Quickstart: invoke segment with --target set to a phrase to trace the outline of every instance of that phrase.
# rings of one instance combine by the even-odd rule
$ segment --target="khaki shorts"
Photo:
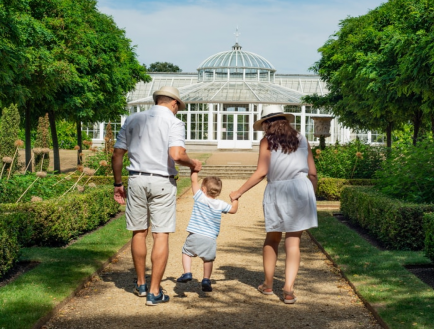
[[[170,233],[175,232],[176,226],[176,196],[177,190],[176,181],[172,178],[168,178],[156,176],[133,175],[129,177],[128,184],[126,212],[126,225],[128,230],[135,231],[148,229],[150,225],[153,233]]]

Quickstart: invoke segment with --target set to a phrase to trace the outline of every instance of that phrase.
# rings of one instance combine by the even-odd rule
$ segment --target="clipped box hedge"
[[[424,219],[425,243],[425,250],[427,257],[429,257],[434,263],[434,213],[429,213],[424,215]]]
[[[424,246],[425,235],[423,227],[424,217],[425,213],[434,211],[434,204],[421,204],[407,203],[384,195],[370,187],[347,186],[343,190],[341,196],[341,212],[352,221],[357,223],[362,227],[368,230],[381,241],[384,243],[387,248],[402,250],[422,250]]]
[[[64,245],[80,235],[94,229],[110,220],[111,216],[117,213],[120,205],[113,199],[113,186],[103,186],[93,189],[89,189],[84,193],[75,193],[67,194],[64,198],[31,203],[15,204],[0,204],[0,277],[13,266],[18,257],[18,252],[20,247],[36,245],[43,246],[59,246]]]
[[[93,189],[89,189],[86,193],[75,193],[69,194],[62,198],[38,202],[18,204],[0,204],[0,213],[26,213],[27,217],[26,226],[31,224],[32,228],[31,238],[25,245],[32,244],[44,246],[55,246],[64,245],[81,234],[93,229],[109,220],[111,215],[115,214],[119,208],[119,204],[113,199],[113,187],[108,186],[105,186]]]
[[[329,178],[322,178],[318,181],[317,194],[318,199],[324,199],[330,201],[339,201],[341,197],[341,193],[345,186],[352,185],[362,186],[375,185],[375,180],[371,179],[351,179]]]

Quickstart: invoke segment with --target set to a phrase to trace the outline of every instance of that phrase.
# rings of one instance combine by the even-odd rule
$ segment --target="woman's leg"
[[[268,232],[266,236],[263,248],[263,261],[265,280],[264,282],[267,287],[272,288],[273,284],[273,280],[278,252],[278,247],[282,237],[282,232]]]
[[[302,233],[302,231],[298,232],[289,232],[285,234],[285,249],[286,253],[285,272],[285,285],[283,289],[288,292],[293,291],[294,287],[294,283],[299,269],[300,261],[300,240]]]

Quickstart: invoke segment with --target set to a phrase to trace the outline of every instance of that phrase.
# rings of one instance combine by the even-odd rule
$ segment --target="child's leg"
[[[184,272],[185,273],[190,273],[191,271],[192,258],[186,254],[183,253],[182,256],[182,261]]]
[[[211,273],[212,273],[213,265],[213,261],[207,261],[209,262],[204,262],[204,273],[203,278],[206,279],[210,279]]]

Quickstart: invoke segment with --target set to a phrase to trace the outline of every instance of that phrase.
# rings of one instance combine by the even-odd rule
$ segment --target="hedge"
[[[424,219],[425,243],[425,248],[426,256],[429,257],[434,263],[434,213],[429,213],[424,215]]]
[[[119,209],[119,204],[113,199],[113,186],[102,186],[88,191],[82,194],[76,193],[69,194],[63,198],[38,202],[18,204],[0,204],[0,277],[13,265],[18,256],[18,248],[32,245],[47,246],[63,246],[73,239],[84,233],[92,230],[108,221]]]
[[[434,211],[434,204],[420,204],[408,203],[385,196],[371,187],[359,187],[355,186],[351,187],[348,186],[343,189],[341,196],[341,212],[352,221],[357,223],[362,227],[368,230],[381,241],[382,241],[387,248],[402,250],[422,250],[424,247],[425,234],[423,228],[423,217],[425,213]]]
[[[371,179],[350,179],[328,178],[322,178],[318,181],[317,196],[320,199],[324,199],[330,201],[339,201],[341,197],[341,193],[344,187],[350,185],[366,186],[367,185],[375,185],[375,180]]]

